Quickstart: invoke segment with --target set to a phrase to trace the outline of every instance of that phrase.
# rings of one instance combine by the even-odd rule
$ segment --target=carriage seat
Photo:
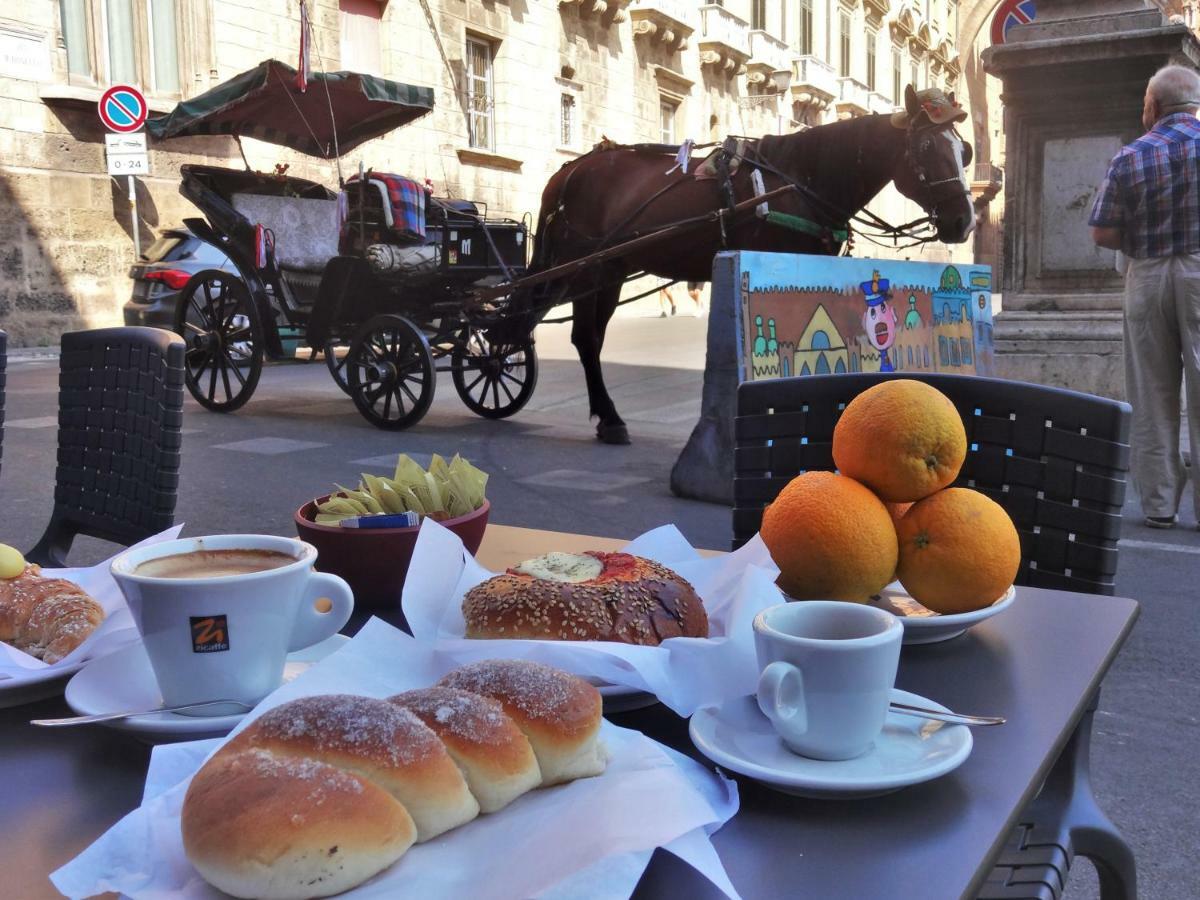
[[[338,254],[338,216],[336,200],[274,196],[246,193],[234,193],[232,197],[234,208],[253,224],[261,224],[272,231],[275,239],[275,256],[281,268],[319,274],[330,259]]]

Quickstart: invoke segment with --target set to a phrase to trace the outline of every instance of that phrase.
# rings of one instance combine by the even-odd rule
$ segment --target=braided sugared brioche
[[[462,771],[472,792],[478,801],[482,813],[496,812],[522,794],[542,784],[542,776],[534,753],[527,738],[499,702],[478,694],[446,687],[433,687],[408,692],[389,698],[390,702],[411,711],[436,733]]]
[[[528,739],[537,758],[544,784],[550,785],[603,773],[607,760],[604,749],[598,738],[603,701],[596,688],[582,679],[546,665],[524,660],[487,660],[466,665],[447,674],[438,684],[486,696],[498,701]]]
[[[475,692],[444,686],[407,692],[386,700],[347,695],[312,696],[285,703],[266,712],[218,751],[192,779],[180,813],[184,850],[202,876],[214,886],[237,897],[299,898],[325,896],[349,889],[389,866],[413,844],[503,806],[534,787],[602,773],[607,756],[599,739],[601,704],[596,689],[577,677],[532,662],[490,661],[461,669],[462,679],[481,687]],[[550,774],[543,783],[540,761],[544,758]]]
[[[271,709],[227,744],[221,753],[236,753],[245,748],[264,749],[278,756],[319,760],[368,779],[384,789],[405,806],[417,826],[418,841],[424,841],[474,818],[480,810],[460,771],[437,735],[412,713],[384,700],[350,695],[323,695],[303,698]]]
[[[215,755],[194,777],[186,794],[181,821],[183,842],[188,858],[206,881],[225,892],[240,898],[297,898],[326,896],[346,891],[386,868],[402,856],[416,839],[417,829],[404,806],[371,780],[313,759],[286,756],[257,748]]]
[[[49,664],[56,663],[76,649],[104,619],[104,610],[83,589],[68,580],[42,578],[39,566],[29,565],[16,577],[0,579],[0,639]]]

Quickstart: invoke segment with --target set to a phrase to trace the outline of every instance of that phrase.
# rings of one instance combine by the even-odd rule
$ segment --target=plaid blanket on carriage
[[[388,225],[399,240],[424,242],[426,237],[425,224],[426,188],[421,182],[393,174],[368,172],[366,178],[368,185],[381,189],[386,195],[385,214],[388,218]],[[347,186],[358,182],[358,176],[354,175],[347,181]]]

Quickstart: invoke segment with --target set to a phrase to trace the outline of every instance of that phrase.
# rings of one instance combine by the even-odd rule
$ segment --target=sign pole
[[[135,262],[141,259],[140,238],[140,225],[137,202],[135,172],[148,174],[149,167],[145,136],[141,131],[148,115],[148,106],[144,96],[138,88],[128,85],[115,85],[105,91],[98,104],[99,115],[104,125],[113,133],[106,136],[107,163],[110,176],[126,175],[135,257]]]
[[[132,223],[132,231],[135,254],[135,262],[139,261],[141,256],[140,245],[140,232],[136,190],[135,176],[131,174],[128,177],[129,204],[131,209]]]

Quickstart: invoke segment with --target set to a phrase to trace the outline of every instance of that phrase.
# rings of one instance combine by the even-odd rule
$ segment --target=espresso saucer
[[[852,799],[878,796],[945,775],[960,765],[969,755],[973,744],[969,728],[889,713],[873,747],[860,757],[842,761],[821,761],[800,756],[787,749],[767,718],[761,713],[753,695],[699,710],[690,720],[689,733],[695,746],[717,765],[755,780],[775,790],[802,797],[821,799]],[[892,701],[948,712],[944,706],[915,694],[893,689]]]
[[[163,701],[143,644],[140,641],[87,664],[67,683],[64,697],[68,705],[79,715],[96,715],[133,709],[148,709],[162,705]],[[207,717],[172,713],[151,713],[97,724],[128,732],[150,744],[195,740],[224,736],[237,725],[246,714]],[[288,655],[284,671],[284,682],[290,681],[317,662],[334,652],[351,639],[343,635],[336,634],[322,642]]]

